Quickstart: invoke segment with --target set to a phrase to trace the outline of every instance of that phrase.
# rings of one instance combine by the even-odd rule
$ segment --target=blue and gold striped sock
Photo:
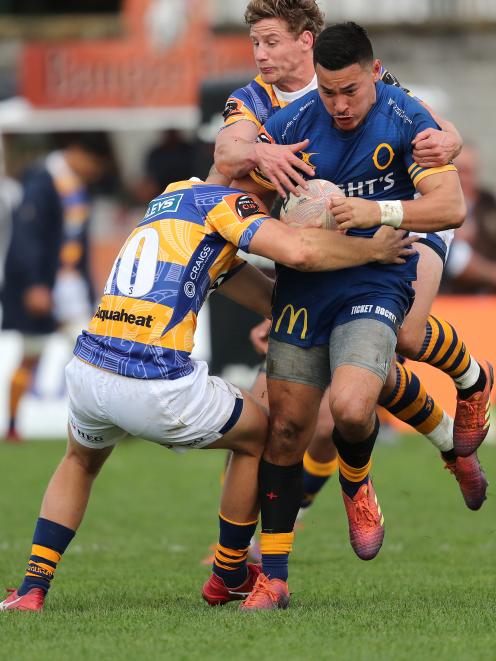
[[[301,503],[301,508],[308,508],[313,502],[316,496],[331,476],[335,473],[338,468],[338,461],[337,457],[329,462],[319,462],[312,458],[308,451],[306,450],[303,461],[303,488],[304,492],[303,499]]]
[[[478,381],[481,371],[479,364],[471,356],[462,340],[458,336],[454,327],[446,321],[431,315],[427,318],[425,338],[421,350],[414,360],[427,363],[445,373],[453,379],[457,388],[463,390],[470,388]]]
[[[397,418],[413,427],[422,434],[428,435],[440,424],[443,418],[443,410],[427,392],[418,377],[406,365],[396,362],[396,386],[387,400],[381,402],[382,406]]]
[[[23,582],[18,590],[18,595],[24,595],[31,589],[35,587],[40,588],[47,592],[49,588],[59,561],[75,534],[75,531],[52,521],[40,517],[37,522],[33,539],[32,549],[26,570]]]
[[[219,537],[219,541],[216,548],[213,566],[213,573],[220,577],[228,587],[237,587],[243,583],[247,575],[246,560],[251,538],[253,537],[257,525],[257,521],[241,523],[230,521],[219,512],[219,524],[220,530]]]
[[[260,536],[260,546],[262,557],[262,563],[263,573],[271,579],[278,579],[284,581],[288,581],[288,564],[289,554],[291,553],[294,540],[294,532],[286,533],[272,533],[262,532]]]
[[[382,406],[398,419],[408,424],[425,436],[442,452],[450,452],[453,448],[453,422],[451,418],[427,392],[416,374],[409,369],[406,365],[396,362],[396,383],[392,392],[387,398],[381,401]]]
[[[369,475],[372,463],[371,456],[380,427],[379,421],[376,415],[375,425],[373,430],[369,437],[357,443],[350,443],[344,438],[336,426],[333,431],[333,441],[338,451],[339,473],[339,479],[343,490],[350,498],[354,497],[362,485],[367,483],[369,479]]]

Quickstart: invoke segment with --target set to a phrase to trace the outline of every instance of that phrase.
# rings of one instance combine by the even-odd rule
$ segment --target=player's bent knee
[[[275,417],[271,422],[268,449],[271,458],[275,460],[282,458],[296,462],[301,459],[309,443],[310,438],[308,429],[301,425],[285,417]]]
[[[374,414],[375,407],[370,407],[360,398],[350,399],[342,397],[338,397],[332,402],[331,409],[336,426],[344,433],[355,434],[367,430]]]
[[[407,326],[401,328],[398,334],[397,351],[398,353],[406,358],[415,359],[418,355],[420,353],[425,336],[425,325],[420,328],[414,327],[410,328]]]

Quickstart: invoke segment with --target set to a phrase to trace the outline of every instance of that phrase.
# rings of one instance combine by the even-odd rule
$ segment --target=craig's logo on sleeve
[[[251,196],[247,195],[241,195],[236,199],[235,208],[237,213],[242,219],[246,219],[250,216],[261,212],[260,208],[257,202]]]

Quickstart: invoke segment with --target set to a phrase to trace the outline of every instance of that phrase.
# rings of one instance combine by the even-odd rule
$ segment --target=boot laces
[[[255,584],[253,589],[244,602],[245,606],[250,606],[257,605],[261,597],[266,595],[275,603],[277,602],[278,598],[277,594],[272,590],[269,583],[269,579],[264,574],[260,574]]]
[[[371,527],[375,526],[376,518],[373,511],[372,511],[368,497],[368,490],[359,500],[353,501],[354,505],[355,523],[360,524],[364,524]]]

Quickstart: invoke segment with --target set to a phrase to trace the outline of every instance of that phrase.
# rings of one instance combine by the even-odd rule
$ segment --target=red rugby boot
[[[9,595],[4,601],[0,602],[0,611],[14,610],[23,611],[42,611],[46,594],[45,591],[40,588],[31,588],[27,593],[21,596],[18,593],[16,589],[8,589]]]
[[[259,566],[251,563],[247,563],[248,574],[246,580],[240,586],[232,588],[225,585],[224,581],[216,574],[212,574],[205,583],[202,590],[202,597],[211,606],[223,605],[231,601],[244,599],[249,595],[252,590],[261,571]]]

